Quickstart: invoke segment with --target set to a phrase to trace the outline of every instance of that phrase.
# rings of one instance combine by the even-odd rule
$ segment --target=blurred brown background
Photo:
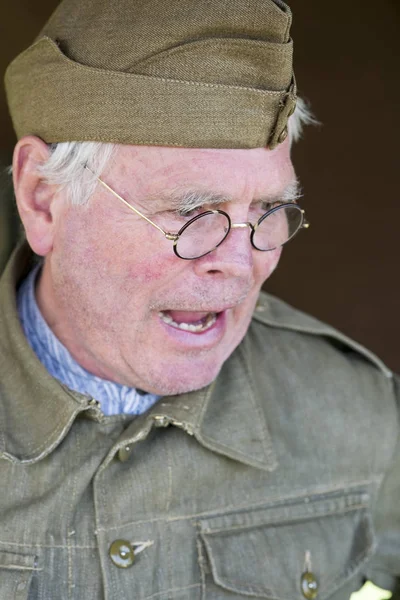
[[[308,129],[304,140],[294,148],[294,161],[304,189],[303,203],[312,226],[286,248],[279,268],[267,284],[266,289],[298,307],[334,325],[378,353],[392,369],[400,371],[400,315],[399,254],[400,206],[398,197],[399,93],[399,41],[400,5],[397,0],[338,0],[331,2],[316,0],[292,1],[296,72],[300,94],[310,101],[322,126]],[[11,3],[1,0],[0,43],[0,70],[3,74],[8,62],[31,42],[56,4],[56,0],[15,0]],[[0,178],[0,265],[15,238],[9,189],[3,174]],[[0,96],[0,168],[10,163],[15,141],[2,90]]]

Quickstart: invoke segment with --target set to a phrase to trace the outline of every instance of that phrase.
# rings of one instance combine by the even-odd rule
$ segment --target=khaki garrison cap
[[[296,92],[292,63],[292,42],[290,38],[291,11],[281,0],[79,0],[63,0],[34,43],[9,65],[5,79],[9,107],[18,138],[28,134],[37,135],[48,143],[71,141],[95,141],[115,143],[210,148],[237,148],[274,147],[286,137],[287,120],[295,108]]]

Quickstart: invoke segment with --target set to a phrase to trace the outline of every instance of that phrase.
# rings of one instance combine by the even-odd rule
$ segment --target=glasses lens
[[[222,212],[208,211],[199,215],[185,225],[179,232],[179,238],[175,248],[176,252],[180,258],[191,259],[198,258],[210,252],[220,245],[230,231],[230,221],[228,215]]]
[[[258,222],[252,235],[252,243],[260,250],[266,251],[281,247],[297,233],[303,222],[303,214],[300,208],[296,205],[280,206],[263,216]]]

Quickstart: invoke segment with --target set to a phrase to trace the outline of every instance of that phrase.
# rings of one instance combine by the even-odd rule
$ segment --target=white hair
[[[90,142],[64,142],[50,146],[51,153],[49,159],[37,168],[48,183],[57,185],[64,189],[70,202],[75,205],[86,204],[93,194],[97,184],[97,179],[83,166],[87,165],[93,173],[101,174],[113,156],[116,146],[110,143]]]
[[[37,168],[49,183],[59,185],[61,189],[65,190],[71,204],[80,205],[86,204],[94,192],[97,184],[97,178],[87,169],[82,166],[87,165],[94,174],[100,175],[115,154],[117,146],[113,144],[96,142],[64,142],[50,146],[51,153],[49,159]],[[304,126],[317,123],[305,101],[298,97],[295,111],[289,120],[288,128],[290,144],[300,139]]]
[[[316,125],[320,124],[313,114],[309,105],[304,99],[298,97],[297,100],[295,111],[289,119],[288,128],[290,144],[299,141],[302,136],[304,127],[310,125]]]

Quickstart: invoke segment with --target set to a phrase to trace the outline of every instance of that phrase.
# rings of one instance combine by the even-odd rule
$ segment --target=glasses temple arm
[[[169,239],[171,239],[170,235],[175,235],[164,231],[163,229],[153,222],[143,214],[137,209],[131,205],[123,198],[102,180],[86,165],[83,166],[98,180],[98,182],[134,212],[156,228],[162,233]]]

